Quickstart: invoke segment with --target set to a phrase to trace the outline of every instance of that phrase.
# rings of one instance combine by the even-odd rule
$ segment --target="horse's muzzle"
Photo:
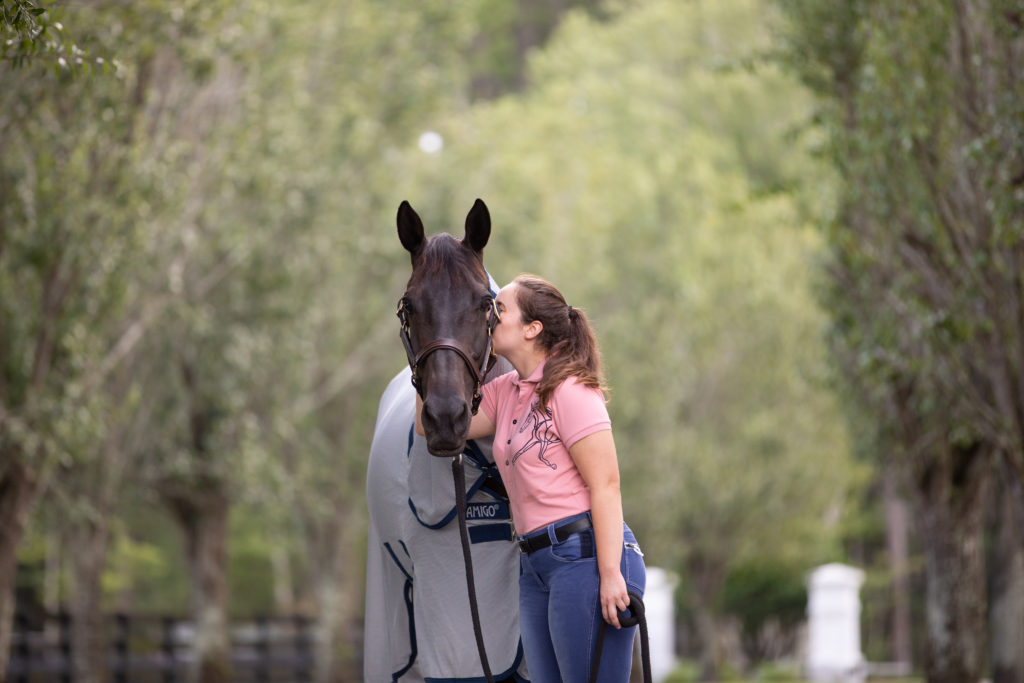
[[[461,454],[465,447],[471,416],[469,405],[462,397],[451,395],[428,395],[423,403],[421,418],[426,437],[428,450],[433,455],[441,457],[449,457]]]

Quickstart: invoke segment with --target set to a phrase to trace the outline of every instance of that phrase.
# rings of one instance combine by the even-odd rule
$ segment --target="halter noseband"
[[[439,350],[452,350],[461,357],[473,377],[475,383],[471,409],[474,416],[477,412],[482,398],[481,389],[484,377],[493,365],[496,359],[492,346],[493,331],[500,320],[500,315],[495,298],[489,297],[490,317],[487,323],[487,342],[482,362],[479,368],[474,364],[472,356],[458,340],[451,338],[438,338],[425,345],[418,353],[414,353],[409,332],[410,324],[407,296],[401,298],[396,312],[401,324],[400,336],[406,351],[412,375],[412,383],[420,397],[424,398],[423,390],[418,373],[419,368],[429,355]]]

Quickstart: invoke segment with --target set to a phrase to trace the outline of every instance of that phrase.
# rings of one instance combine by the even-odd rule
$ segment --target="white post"
[[[644,597],[645,614],[648,628],[651,664],[651,679],[656,683],[665,679],[676,667],[674,619],[674,592],[677,582],[676,578],[663,569],[655,567],[646,567],[646,587]]]
[[[860,633],[860,618],[861,608],[859,590],[864,580],[864,571],[837,563],[820,566],[810,574],[808,580],[808,645],[806,665],[806,674],[810,681],[841,683],[860,683],[866,679],[866,664],[861,650]]]

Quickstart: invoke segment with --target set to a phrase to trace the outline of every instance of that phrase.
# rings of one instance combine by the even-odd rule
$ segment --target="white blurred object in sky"
[[[419,136],[418,145],[421,150],[429,154],[437,154],[443,147],[443,139],[441,135],[434,131],[426,131]]]

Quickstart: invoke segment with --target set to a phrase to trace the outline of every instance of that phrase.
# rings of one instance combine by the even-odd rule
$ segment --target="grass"
[[[763,666],[745,678],[733,672],[724,672],[719,683],[810,683],[805,679],[800,677],[799,667],[767,664]],[[696,662],[683,660],[676,669],[665,679],[664,683],[696,683],[699,679],[699,666]],[[924,679],[919,677],[897,678],[884,678],[870,677],[866,680],[881,683],[923,683]]]
[[[757,677],[756,675],[750,678],[721,678],[718,683],[756,683],[761,682],[782,683],[811,683],[804,678],[789,678]],[[884,678],[868,677],[867,682],[888,683],[924,683],[924,678]],[[695,683],[699,678],[673,672],[669,677],[665,679],[664,683]]]

